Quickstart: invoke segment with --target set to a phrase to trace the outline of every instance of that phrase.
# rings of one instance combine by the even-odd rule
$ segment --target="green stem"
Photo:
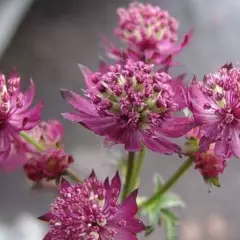
[[[122,195],[122,200],[124,200],[129,194],[132,190],[131,188],[132,184],[132,180],[134,168],[134,164],[135,152],[130,152],[128,153],[127,166],[127,170],[125,183]]]
[[[66,175],[71,179],[76,182],[80,182],[81,184],[83,182],[77,175],[73,170],[68,168],[65,172]]]
[[[193,160],[190,156],[177,170],[168,180],[159,191],[158,191],[151,197],[146,201],[142,203],[139,207],[142,208],[146,207],[150,205],[156,201],[164,194],[173,186],[174,186],[181,177],[182,176],[183,176],[186,171],[192,166]]]
[[[40,151],[44,151],[44,147],[40,144],[33,138],[28,134],[26,132],[22,131],[21,130],[20,134],[26,141],[27,142],[34,146],[35,148],[36,146],[36,149]]]
[[[144,162],[146,150],[147,149],[143,146],[142,150],[139,152],[138,157],[135,161],[133,174],[132,178],[132,182],[131,189],[133,190],[139,186],[137,186],[139,183],[140,179],[140,175],[142,167]]]

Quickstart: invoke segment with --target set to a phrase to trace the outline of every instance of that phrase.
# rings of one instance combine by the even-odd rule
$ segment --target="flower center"
[[[149,4],[147,5],[138,3],[134,3],[130,5],[129,9],[118,9],[118,13],[120,18],[120,23],[118,28],[116,28],[116,35],[126,41],[126,40],[136,44],[140,44],[145,43],[139,47],[147,46],[151,46],[153,43],[161,41],[162,39],[166,39],[176,43],[177,37],[178,24],[177,20],[170,16],[167,11],[163,11],[158,7],[153,6]],[[150,44],[146,44],[147,42],[152,43]]]
[[[173,102],[173,98],[174,94],[169,83],[172,78],[167,74],[162,72],[162,73],[151,74],[153,66],[144,64],[143,62],[129,62],[123,66],[117,65],[109,67],[109,72],[104,74],[100,73],[96,73],[92,75],[91,80],[95,86],[85,94],[91,99],[97,110],[100,116],[114,116],[120,123],[123,127],[127,126],[135,129],[139,127],[144,127],[152,123],[159,124],[164,120],[170,117],[170,113],[177,110],[178,105]]]

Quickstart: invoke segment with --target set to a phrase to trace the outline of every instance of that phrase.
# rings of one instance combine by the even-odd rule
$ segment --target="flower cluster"
[[[62,125],[58,121],[54,120],[51,120],[47,122],[43,121],[39,123],[36,127],[31,130],[27,132],[31,138],[38,143],[38,149],[32,149],[25,152],[26,163],[24,165],[24,170],[28,178],[33,181],[39,181],[43,179],[54,179],[61,176],[68,167],[73,161],[73,158],[69,155],[65,153],[62,145],[60,142],[62,137],[63,131]],[[32,146],[27,146],[30,148]]]
[[[105,40],[106,45],[109,55],[121,62],[125,62],[125,60],[130,59],[137,61],[141,60],[147,63],[161,64],[166,65],[173,65],[171,56],[178,54],[189,42],[191,37],[191,32],[187,34],[181,44],[177,44],[179,23],[176,19],[170,16],[168,12],[163,10],[159,7],[148,4],[144,4],[136,2],[130,3],[128,10],[120,7],[117,11],[119,18],[118,26],[115,30],[115,33],[127,46],[125,50],[121,50],[117,48],[106,39]]]
[[[120,178],[117,172],[110,185],[108,178],[104,183],[97,179],[93,171],[92,174],[81,184],[71,184],[63,179],[60,186],[61,186],[60,195],[52,204],[50,212],[40,217],[41,220],[49,222],[50,226],[50,230],[44,239],[49,240],[80,240],[108,240],[112,239],[119,240],[136,240],[136,234],[140,232],[144,229],[143,223],[139,220],[135,218],[138,208],[136,202],[137,191],[134,191],[121,205],[118,201],[121,185]]]
[[[105,73],[96,72],[86,77],[86,83],[88,87],[85,91],[85,98],[71,91],[66,90],[62,90],[62,96],[78,111],[75,113],[64,113],[63,116],[67,119],[80,123],[97,134],[105,136],[111,142],[124,144],[127,151],[137,151],[141,150],[143,144],[151,150],[167,154],[180,151],[179,147],[175,144],[170,142],[163,137],[164,134],[174,137],[184,131],[186,132],[191,125],[189,118],[179,117],[175,117],[174,113],[186,106],[184,86],[180,78],[173,80],[170,75],[164,72],[153,73],[153,66],[145,64],[142,61],[136,62],[129,60],[123,65],[111,65]],[[174,129],[168,129],[170,125],[174,126]]]
[[[69,167],[73,160],[72,156],[66,153],[61,142],[63,135],[63,126],[56,120],[40,121],[42,102],[31,108],[35,92],[35,86],[32,81],[28,90],[23,93],[20,89],[20,77],[14,72],[8,80],[0,73],[0,169],[9,170],[21,165],[27,177],[34,182],[41,183],[55,179],[54,187],[59,187],[60,194],[52,204],[50,212],[38,218],[49,223],[50,229],[43,240],[137,240],[137,234],[146,229],[146,235],[150,234],[161,221],[166,221],[166,225],[171,227],[171,235],[177,219],[167,206],[169,201],[173,202],[172,206],[180,205],[180,200],[171,195],[171,199],[165,194],[193,163],[208,184],[219,186],[219,175],[223,173],[231,156],[240,157],[240,69],[230,64],[226,64],[214,73],[207,73],[201,82],[195,76],[188,88],[184,83],[185,74],[173,78],[168,72],[170,66],[176,65],[172,58],[182,50],[190,41],[192,32],[187,33],[182,42],[178,45],[178,21],[161,8],[153,5],[134,2],[126,9],[121,7],[117,11],[119,21],[115,31],[116,36],[127,46],[121,50],[105,39],[108,54],[116,60],[111,66],[101,60],[98,72],[93,72],[83,65],[79,65],[85,79],[86,87],[83,91],[83,96],[65,89],[61,91],[63,97],[76,111],[61,114],[64,118],[77,123],[105,138],[106,143],[123,145],[129,156],[121,162],[126,176],[121,202],[119,198],[121,190],[121,181],[118,172],[109,183],[108,178],[103,182],[98,179],[93,171],[89,177],[82,182]],[[145,152],[144,148],[164,154],[177,154],[188,158],[165,184],[156,178],[157,187],[152,197],[139,199],[140,214],[148,216],[149,226],[145,226],[136,216],[139,210],[136,201],[139,178]],[[184,135],[186,139],[185,148],[181,147],[168,138],[178,138]],[[71,184],[64,177],[76,182]],[[160,65],[164,68],[156,70]],[[183,116],[187,112],[191,114]]]
[[[30,86],[28,90],[24,92],[21,91],[20,86],[20,77],[15,71],[7,80],[4,75],[0,73],[0,168],[5,168],[6,165],[8,165],[8,158],[10,153],[13,146],[13,141],[20,145],[22,140],[19,134],[21,131],[30,130],[37,124],[40,119],[40,115],[42,106],[41,102],[34,107],[30,108],[34,98],[35,94],[35,85],[31,80]],[[16,161],[16,166],[23,163],[19,161]]]

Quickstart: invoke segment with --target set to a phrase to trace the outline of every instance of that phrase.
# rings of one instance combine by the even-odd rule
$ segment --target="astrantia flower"
[[[177,44],[178,36],[178,30],[179,24],[177,20],[169,15],[167,11],[162,10],[160,7],[136,2],[132,2],[127,9],[119,8],[117,11],[119,18],[119,22],[118,26],[115,30],[116,35],[127,44],[126,50],[121,50],[112,45],[107,39],[105,42],[109,51],[109,55],[120,60],[124,60],[128,58],[135,60],[139,60],[156,64],[170,64],[169,60],[172,55],[175,55],[181,51],[188,43],[192,33],[187,34],[181,44]]]
[[[30,180],[35,181],[39,181],[43,179],[51,180],[61,176],[64,172],[69,166],[69,164],[73,163],[73,158],[69,155],[64,152],[64,150],[60,149],[56,149],[50,148],[52,149],[46,149],[45,151],[33,154],[29,154],[27,162],[24,165],[24,169],[25,173]]]
[[[226,64],[217,72],[205,75],[203,83],[194,79],[190,89],[190,107],[192,110],[196,122],[201,128],[203,135],[200,142],[201,147],[201,151],[206,151],[209,147],[211,143],[215,143],[214,150],[216,155],[224,157],[228,157],[232,154],[238,157],[240,157],[240,114],[240,88],[239,90],[240,69],[234,67],[230,64]]]
[[[219,175],[223,173],[227,165],[227,161],[223,158],[216,155],[215,155],[213,150],[208,150],[208,151],[204,153],[199,153],[201,152],[196,153],[195,164],[195,169],[198,169],[206,182],[214,185],[219,186],[219,182],[218,179]]]
[[[30,87],[27,91],[23,93],[20,89],[20,78],[17,74],[13,74],[7,81],[4,75],[0,73],[0,167],[8,164],[7,159],[10,153],[11,147],[13,142],[21,143],[21,138],[19,134],[22,131],[32,129],[37,123],[40,119],[40,115],[42,106],[42,103],[40,103],[34,107],[30,109],[35,93],[35,87],[32,81]]]
[[[47,179],[48,180],[57,178],[63,174],[64,172],[73,161],[73,157],[65,153],[63,146],[60,141],[63,135],[63,128],[60,122],[56,120],[49,120],[48,122],[44,121],[39,122],[37,126],[27,133],[39,146],[37,150],[34,145],[27,144],[28,151],[26,151],[25,158],[27,159],[24,165],[24,169],[25,173],[30,180],[35,181],[39,181],[43,179]]]
[[[75,113],[64,113],[63,116],[67,119],[80,123],[97,134],[104,136],[109,140],[115,143],[124,144],[127,151],[136,151],[141,150],[143,144],[151,150],[167,154],[180,151],[179,147],[162,137],[162,133],[175,137],[185,134],[190,128],[189,119],[182,117],[173,117],[174,113],[185,106],[185,102],[184,89],[181,80],[173,81],[169,75],[163,72],[152,74],[152,65],[147,65],[142,62],[136,62],[128,61],[125,65],[121,66],[120,65],[110,66],[108,71],[104,73],[95,73],[86,78],[88,88],[85,92],[85,98],[71,91],[62,90],[62,96],[78,111]]]
[[[215,143],[212,143],[207,151],[203,152],[199,152],[199,142],[202,136],[202,132],[200,128],[196,127],[187,134],[186,133],[187,141],[186,145],[188,150],[187,153],[193,158],[194,158],[195,169],[198,169],[201,174],[206,182],[211,185],[214,185],[218,187],[220,186],[219,181],[219,175],[223,173],[227,164],[227,159],[224,158],[216,155],[214,152]]]
[[[143,223],[135,218],[138,208],[136,202],[137,191],[134,191],[121,205],[118,201],[121,185],[120,179],[118,173],[112,180],[110,185],[107,178],[104,183],[98,180],[93,172],[84,182],[83,184],[77,183],[79,184],[72,185],[63,179],[61,185],[60,196],[56,198],[51,207],[51,211],[39,218],[44,221],[48,221],[50,225],[50,232],[45,236],[44,240],[124,240],[137,240],[136,234],[145,229]]]

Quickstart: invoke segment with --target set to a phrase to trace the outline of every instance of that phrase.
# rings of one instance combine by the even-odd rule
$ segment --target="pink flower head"
[[[198,169],[205,180],[205,181],[210,182],[214,179],[217,179],[219,175],[223,173],[225,168],[227,164],[227,161],[223,158],[215,155],[213,150],[208,150],[207,152],[201,153],[200,152],[196,153],[195,158],[195,169]]]
[[[62,175],[64,172],[73,161],[72,157],[64,152],[62,144],[60,143],[63,133],[63,128],[60,122],[56,120],[51,120],[47,122],[42,121],[34,128],[30,131],[28,133],[35,141],[39,143],[42,149],[36,149],[32,146],[27,145],[27,149],[25,155],[26,161],[24,165],[24,169],[25,173],[30,180],[35,181],[39,181],[43,179],[48,179],[46,180],[54,179]]]
[[[37,123],[40,119],[40,117],[42,106],[41,102],[33,108],[30,108],[34,98],[35,94],[35,85],[31,80],[30,88],[25,92],[21,92],[20,87],[20,78],[15,72],[7,81],[4,75],[0,73],[0,168],[8,165],[8,157],[10,153],[11,147],[13,142],[17,142],[19,145],[22,140],[19,134],[22,131],[29,130],[33,128]],[[20,162],[16,160],[15,165],[18,165]]]
[[[118,26],[115,30],[116,35],[127,44],[126,50],[119,50],[106,40],[108,50],[111,56],[120,60],[124,60],[128,58],[138,61],[139,60],[156,64],[172,64],[170,60],[172,55],[175,55],[181,51],[189,42],[191,37],[191,33],[187,34],[181,44],[177,44],[179,23],[176,19],[170,16],[168,12],[163,10],[159,7],[148,4],[135,2],[130,3],[129,8],[119,8],[117,11],[119,18],[119,22]]]
[[[177,117],[173,117],[173,114],[185,105],[184,98],[184,89],[181,81],[172,81],[171,77],[166,73],[152,73],[153,66],[145,64],[142,62],[133,62],[129,60],[126,64],[122,66],[118,64],[110,67],[106,73],[95,73],[86,78],[88,88],[85,92],[85,98],[71,91],[66,90],[62,90],[62,95],[77,111],[74,113],[63,113],[64,118],[80,123],[97,134],[104,136],[109,140],[115,143],[124,144],[127,151],[136,151],[141,150],[143,144],[151,150],[167,154],[180,151],[179,147],[162,137],[162,133],[169,136],[177,137],[186,133],[191,125],[187,118]]]
[[[121,204],[118,201],[121,185],[120,179],[118,173],[115,175],[110,184],[107,178],[104,183],[98,180],[93,172],[84,182],[83,184],[77,183],[79,184],[72,185],[63,179],[61,185],[60,196],[56,198],[51,208],[51,212],[47,213],[38,219],[49,222],[50,226],[50,230],[43,240],[81,240],[124,240],[137,240],[136,234],[144,230],[144,226],[142,222],[135,218],[138,208],[136,202],[137,191],[135,191],[129,195],[127,199]]]
[[[226,64],[217,72],[205,75],[203,83],[194,79],[190,89],[190,107],[192,111],[196,122],[200,127],[203,135],[200,141],[200,147],[201,151],[206,151],[209,147],[211,143],[215,143],[214,148],[215,154],[219,156],[226,157],[233,155],[240,157],[240,137],[239,139],[240,131],[240,91],[239,87],[240,69],[234,67],[230,64]]]
[[[198,169],[201,174],[206,182],[211,185],[214,185],[218,187],[220,186],[219,181],[218,179],[219,175],[223,173],[227,164],[227,160],[222,157],[215,155],[214,151],[215,143],[212,143],[209,147],[209,149],[205,152],[200,152],[199,149],[199,144],[200,140],[203,135],[203,133],[199,127],[196,127],[187,133],[186,136],[187,140],[186,145],[187,153],[190,157],[194,158],[195,169]]]
[[[24,165],[24,169],[25,173],[30,180],[35,181],[39,181],[43,179],[51,180],[61,176],[71,163],[73,163],[73,158],[69,155],[68,155],[61,149],[47,149],[43,152],[42,152],[34,154],[30,154],[27,161]]]

